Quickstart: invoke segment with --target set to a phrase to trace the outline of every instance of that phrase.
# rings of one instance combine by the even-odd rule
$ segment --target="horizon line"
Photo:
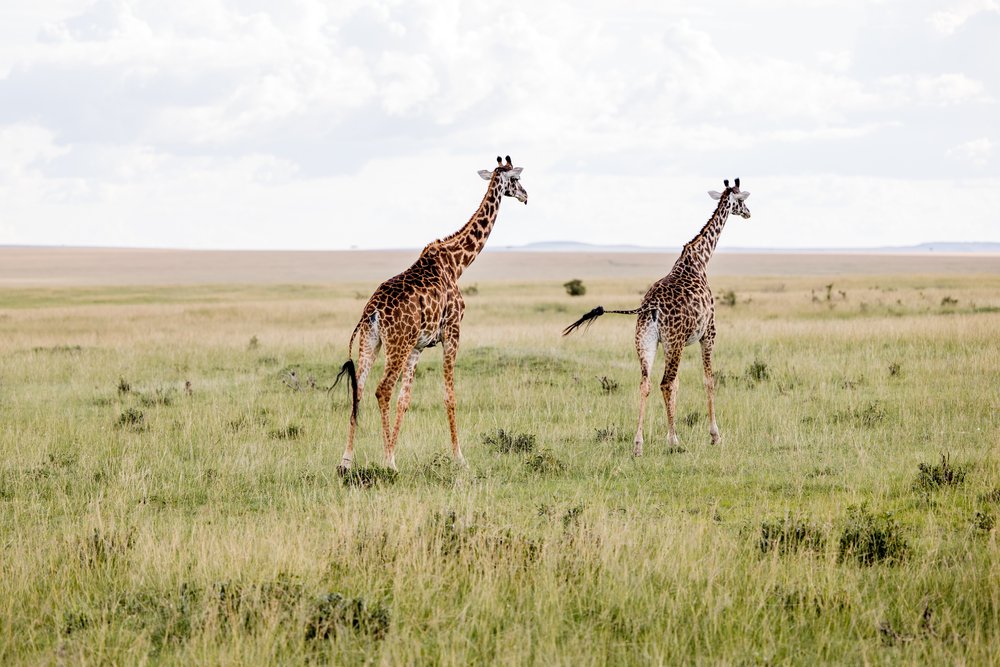
[[[1000,252],[1000,241],[928,241],[915,244],[887,246],[818,246],[806,247],[748,246],[718,247],[716,253],[891,253],[910,252],[933,253],[937,247],[942,252],[972,253],[979,252]],[[410,252],[422,250],[424,246],[407,246],[364,248],[355,246],[346,248],[243,248],[122,245],[38,244],[0,244],[0,249],[155,251],[174,252],[234,252],[238,253],[269,252],[314,253],[321,252]],[[533,242],[518,245],[488,246],[481,252],[559,252],[563,253],[586,252],[619,252],[623,253],[660,252],[679,252],[684,246],[649,246],[634,244],[599,244],[576,241],[554,240]]]

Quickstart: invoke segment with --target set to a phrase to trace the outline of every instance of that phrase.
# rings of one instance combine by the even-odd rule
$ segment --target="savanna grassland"
[[[630,317],[607,315],[583,334],[561,339],[560,329],[594,306],[633,308],[654,275],[585,281],[587,295],[570,298],[557,279],[467,282],[467,307],[457,373],[459,424],[469,469],[450,464],[439,348],[424,352],[397,452],[398,476],[384,472],[373,391],[363,401],[355,474],[343,480],[336,473],[346,435],[349,397],[343,385],[329,391],[364,300],[378,281],[317,285],[0,287],[0,664],[665,664],[992,664],[1000,653],[1000,453],[1000,271],[978,275],[720,276],[712,281],[718,300],[717,411],[724,442],[710,446],[697,346],[688,349],[682,362],[678,408],[681,447],[667,447],[663,402],[653,393],[643,458],[631,458],[639,384]]]

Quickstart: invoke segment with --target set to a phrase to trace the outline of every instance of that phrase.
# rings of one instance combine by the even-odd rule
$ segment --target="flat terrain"
[[[711,266],[718,310],[717,409],[724,442],[710,446],[697,347],[687,349],[680,371],[679,448],[667,447],[663,401],[652,395],[644,458],[630,457],[639,385],[630,317],[605,315],[586,332],[562,339],[560,329],[594,306],[632,307],[673,257],[486,254],[465,278],[467,309],[457,372],[459,422],[469,469],[450,465],[438,347],[424,352],[397,452],[398,477],[384,472],[373,391],[363,401],[355,477],[337,477],[350,408],[344,386],[327,391],[347,353],[347,340],[370,290],[415,253],[379,256],[378,271],[352,263],[364,254],[318,255],[270,253],[258,262],[199,253],[122,254],[120,261],[46,258],[11,268],[22,248],[0,252],[0,664],[698,664],[993,664],[1000,653],[1000,336],[1000,277],[995,258],[719,255]],[[570,298],[561,283],[582,277],[588,294]]]
[[[376,283],[397,273],[415,260],[420,250],[370,251],[202,251],[139,249],[10,247],[0,246],[0,287],[39,286],[243,284],[285,284]],[[715,276],[801,275],[923,275],[1000,273],[1000,254],[911,254],[769,253],[727,252],[720,250],[713,259],[711,270]],[[557,253],[493,250],[488,248],[465,274],[465,281],[518,281],[625,278],[635,277],[653,280],[666,273],[678,253],[629,252]]]

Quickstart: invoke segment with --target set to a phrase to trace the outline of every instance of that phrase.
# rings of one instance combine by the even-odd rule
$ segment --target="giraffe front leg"
[[[458,347],[458,341],[457,336],[453,335],[443,340],[443,370],[445,390],[445,403],[450,432],[453,460],[460,465],[464,467],[468,465],[461,450],[458,435],[456,417],[456,398],[454,388],[454,370]]]
[[[649,394],[651,390],[650,375],[650,370],[655,356],[658,334],[655,323],[650,320],[641,320],[637,323],[636,342],[636,349],[639,360],[641,377],[640,386],[640,398],[638,424],[634,442],[633,455],[637,457],[642,456],[644,440],[643,432],[645,413]]]
[[[398,352],[392,353],[387,348],[386,365],[383,377],[376,390],[376,396],[380,409],[386,465],[395,470],[395,464],[392,455],[392,433],[390,427],[390,408],[392,392],[405,365],[408,355],[402,355]]]
[[[719,429],[716,421],[714,406],[714,377],[711,358],[714,340],[714,327],[711,327],[709,334],[702,340],[701,345],[702,356],[704,372],[704,385],[707,397],[707,406],[710,428],[711,444],[719,444],[721,437]]]
[[[414,350],[407,360],[402,376],[402,380],[397,405],[396,420],[386,457],[386,466],[395,470],[396,466],[394,456],[394,452],[403,419],[410,403],[412,384],[414,378],[415,370],[420,354],[420,350]]]
[[[675,426],[676,399],[679,387],[678,369],[682,353],[684,347],[675,345],[666,348],[666,358],[664,375],[660,385],[666,407],[668,420],[668,441],[671,446],[678,446],[679,440]]]

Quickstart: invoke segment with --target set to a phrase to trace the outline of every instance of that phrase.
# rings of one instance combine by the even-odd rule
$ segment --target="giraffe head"
[[[484,180],[491,181],[496,174],[498,188],[503,196],[515,197],[520,202],[527,204],[528,195],[521,184],[519,180],[523,167],[513,167],[510,156],[506,156],[506,164],[499,156],[497,157],[498,167],[492,171],[488,170],[480,170],[478,173]]]
[[[740,190],[740,179],[736,177],[734,187],[730,188],[728,179],[724,180],[725,191],[721,193],[713,190],[708,193],[711,198],[715,200],[721,200],[724,196],[729,195],[726,204],[728,207],[728,213],[732,215],[737,215],[749,220],[751,216],[750,212],[744,201],[750,196],[750,192],[745,192]]]

